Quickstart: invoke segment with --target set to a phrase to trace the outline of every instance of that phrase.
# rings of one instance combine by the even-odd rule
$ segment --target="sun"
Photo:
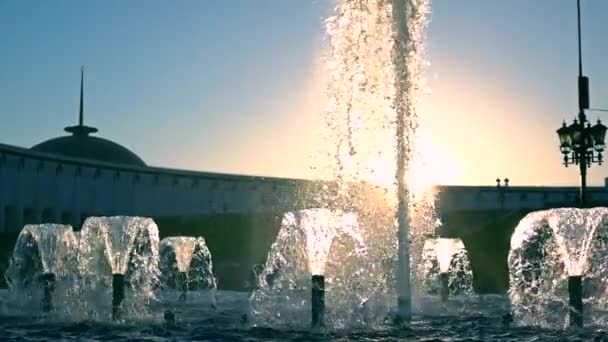
[[[456,184],[461,180],[462,172],[461,163],[444,147],[435,142],[432,138],[424,136],[418,138],[415,148],[415,153],[410,161],[407,176],[408,190],[415,196],[421,196],[431,191],[434,186],[448,184]],[[387,188],[396,186],[396,159],[394,155],[384,154],[370,159],[369,175],[368,178],[370,182],[382,187]]]
[[[434,186],[441,185],[458,183],[462,175],[462,168],[458,160],[445,147],[438,145],[431,137],[423,136],[418,138],[415,148],[415,154],[410,162],[408,176],[407,174],[409,191],[416,196],[421,196],[431,191]]]

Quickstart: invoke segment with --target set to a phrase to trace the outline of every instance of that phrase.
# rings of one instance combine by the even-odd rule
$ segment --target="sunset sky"
[[[330,0],[183,0],[179,2],[154,0],[54,1],[0,0],[0,143],[29,147],[43,140],[63,134],[62,129],[77,122],[80,65],[85,64],[85,123],[101,129],[99,135],[129,147],[150,165],[197,170],[293,177],[309,177],[310,156],[318,149],[318,136],[325,106],[323,58],[325,51],[323,20],[331,11]],[[564,119],[572,120],[577,110],[576,2],[572,0],[434,0],[426,50],[430,64],[425,72],[430,92],[421,98],[419,108],[424,155],[437,184],[493,185],[495,177],[510,177],[512,185],[578,185],[578,173],[575,167],[563,168],[555,131]],[[608,109],[608,44],[608,2],[601,0],[583,0],[583,51],[585,72],[591,79],[591,107]],[[590,184],[602,186],[608,167],[595,165],[590,172]],[[608,113],[589,113],[593,122],[599,117],[608,123]]]

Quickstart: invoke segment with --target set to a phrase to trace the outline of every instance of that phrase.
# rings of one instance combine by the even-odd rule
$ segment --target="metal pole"
[[[320,328],[324,326],[325,300],[325,280],[323,275],[312,275],[311,280],[311,312],[312,318],[311,322],[312,328]]]
[[[581,146],[580,157],[580,174],[581,178],[580,195],[579,193],[580,199],[580,208],[585,208],[587,203],[586,204],[587,180],[587,162],[588,164],[586,153],[586,144]]]
[[[112,296],[112,320],[122,320],[124,316],[123,302],[125,298],[125,276],[122,274],[113,274],[112,279],[112,285],[113,289]]]
[[[578,153],[581,179],[580,196],[580,208],[586,208],[587,169],[590,162],[587,157],[588,140],[587,137],[588,132],[585,130],[586,118],[584,111],[585,108],[589,108],[589,93],[588,78],[583,76],[582,60],[581,27],[580,0],[577,0],[577,11],[578,43],[579,71],[578,83],[579,103],[579,121],[581,132],[583,133],[581,142]],[[583,327],[583,304],[582,299],[583,295],[582,276],[569,276],[568,281],[569,305],[569,323],[571,327]]]
[[[449,273],[445,272],[444,273],[440,273],[439,277],[440,283],[440,293],[441,301],[443,302],[447,302],[449,297]]]
[[[582,276],[569,276],[568,279],[569,303],[569,323],[571,327],[583,327],[583,307],[582,294],[583,290],[582,285]]]
[[[43,312],[49,312],[53,310],[53,302],[52,298],[55,287],[55,282],[56,278],[55,274],[51,273],[44,273],[41,278],[43,286],[43,291],[42,308]]]
[[[586,117],[584,110],[589,108],[589,83],[587,77],[583,76],[582,55],[581,21],[580,0],[577,0],[577,17],[578,39],[578,58],[579,70],[578,85],[579,107],[579,122],[581,131],[583,134],[581,144],[579,150],[574,152],[579,154],[579,161],[581,180],[580,197],[579,195],[580,207],[583,208],[586,206],[586,193],[587,187],[586,183],[587,169],[589,165],[589,162],[587,154],[588,145],[587,132],[585,131]]]
[[[583,77],[582,76],[583,74],[582,63],[582,45],[581,40],[582,42],[581,35],[581,25],[580,4],[580,0],[577,0],[577,15],[578,35],[578,47],[579,67],[579,76]]]

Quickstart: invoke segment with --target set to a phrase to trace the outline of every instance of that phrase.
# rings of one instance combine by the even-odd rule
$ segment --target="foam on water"
[[[579,209],[575,208],[560,208],[531,213],[522,219],[516,228],[511,240],[511,249],[509,253],[510,286],[509,293],[515,317],[523,324],[556,327],[562,327],[567,323],[568,303],[568,276],[583,276],[583,296],[585,325],[605,324],[608,314],[608,302],[606,296],[608,292],[608,257],[605,252],[608,247],[608,208]]]

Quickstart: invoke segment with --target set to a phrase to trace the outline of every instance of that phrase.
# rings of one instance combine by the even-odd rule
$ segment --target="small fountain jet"
[[[212,269],[212,262],[211,255],[203,237],[192,237],[178,236],[164,238],[160,243],[160,256],[161,260],[160,265],[163,286],[174,286],[179,292],[179,301],[186,301],[188,290],[192,288],[211,290],[212,300],[212,306],[214,301],[213,293],[217,286]]]
[[[13,253],[9,268],[5,274],[11,291],[20,291],[36,284],[42,284],[43,293],[41,306],[43,312],[50,312],[54,309],[53,298],[55,290],[55,285],[58,276],[68,276],[76,273],[76,239],[71,226],[54,224],[42,224],[38,225],[26,225],[19,234]]]

